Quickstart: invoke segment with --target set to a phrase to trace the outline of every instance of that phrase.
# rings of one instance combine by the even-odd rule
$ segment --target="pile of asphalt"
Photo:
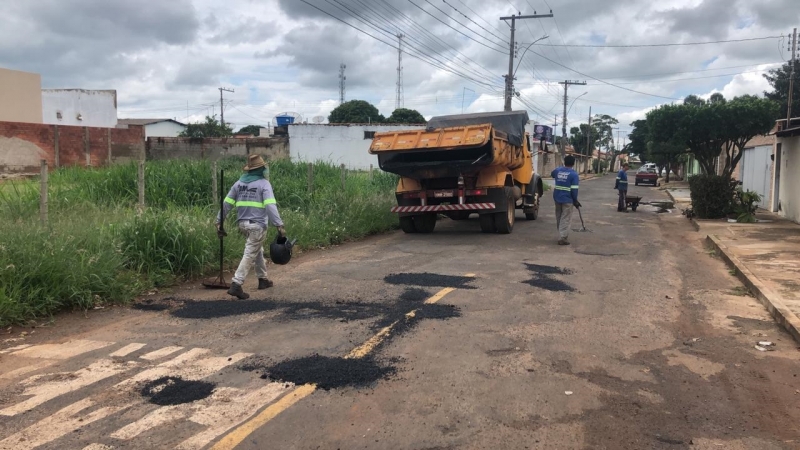
[[[387,283],[397,285],[406,285],[424,287],[448,287],[462,289],[477,289],[469,284],[476,280],[472,277],[445,275],[429,273],[398,273],[388,275],[383,279]]]
[[[169,313],[176,317],[188,319],[209,319],[256,313],[272,310],[276,308],[275,303],[263,300],[217,300],[201,301],[187,300],[178,308]]]
[[[574,272],[572,270],[559,267],[525,263],[528,269],[533,274],[532,278],[522,282],[534,287],[554,292],[573,292],[577,290],[565,282],[554,278],[554,275],[570,275]]]
[[[327,390],[349,386],[356,387],[364,387],[369,386],[382,379],[386,379],[396,373],[396,368],[390,365],[381,365],[372,358],[349,359],[340,357],[331,357],[316,354],[309,356],[287,360],[274,364],[269,364],[261,357],[251,357],[239,366],[241,370],[260,372],[261,378],[275,381],[292,383],[297,385],[314,384],[319,388]]]
[[[150,381],[144,384],[140,391],[141,395],[148,398],[151,403],[162,406],[185,404],[206,398],[212,394],[216,386],[214,383],[192,380],[185,380],[180,377],[166,376]]]

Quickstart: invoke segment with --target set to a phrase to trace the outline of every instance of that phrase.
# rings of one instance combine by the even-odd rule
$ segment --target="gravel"
[[[185,380],[180,377],[166,376],[145,383],[140,392],[142,396],[147,397],[151,403],[162,406],[183,404],[192,402],[206,398],[212,394],[216,386],[214,383],[191,380]]]

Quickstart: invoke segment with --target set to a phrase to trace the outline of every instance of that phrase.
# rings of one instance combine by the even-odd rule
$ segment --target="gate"
[[[759,208],[769,209],[769,201],[772,163],[770,157],[772,150],[772,145],[745,149],[741,162],[740,175],[744,190],[748,190],[756,192],[763,198],[759,204]]]

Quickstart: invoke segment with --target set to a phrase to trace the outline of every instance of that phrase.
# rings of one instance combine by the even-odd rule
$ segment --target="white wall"
[[[42,94],[42,103],[43,123],[49,124],[114,128],[117,124],[117,104],[116,91],[112,90],[55,89],[43,89]],[[57,118],[60,111],[61,119]],[[78,115],[82,116],[80,121]]]
[[[382,132],[399,130],[422,129],[422,126],[393,125],[373,125],[349,124],[337,125],[298,124],[289,126],[289,143],[291,160],[312,162],[317,161],[325,161],[337,164],[343,164],[352,169],[368,169],[371,163],[376,168],[378,167],[377,156],[367,153],[373,139],[364,139],[364,131]]]
[[[186,126],[170,121],[166,121],[145,125],[145,137],[178,137],[179,134],[186,129]]]
[[[779,138],[778,142],[782,142],[781,162],[780,173],[779,200],[781,208],[778,214],[794,221],[800,223],[800,137],[793,137],[789,138]]]

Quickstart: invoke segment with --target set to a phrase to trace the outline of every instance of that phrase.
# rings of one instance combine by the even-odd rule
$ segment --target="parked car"
[[[657,173],[655,168],[642,167],[636,174],[635,179],[635,185],[638,186],[641,184],[650,184],[654,186],[658,186],[659,185],[658,181],[659,177]]]

